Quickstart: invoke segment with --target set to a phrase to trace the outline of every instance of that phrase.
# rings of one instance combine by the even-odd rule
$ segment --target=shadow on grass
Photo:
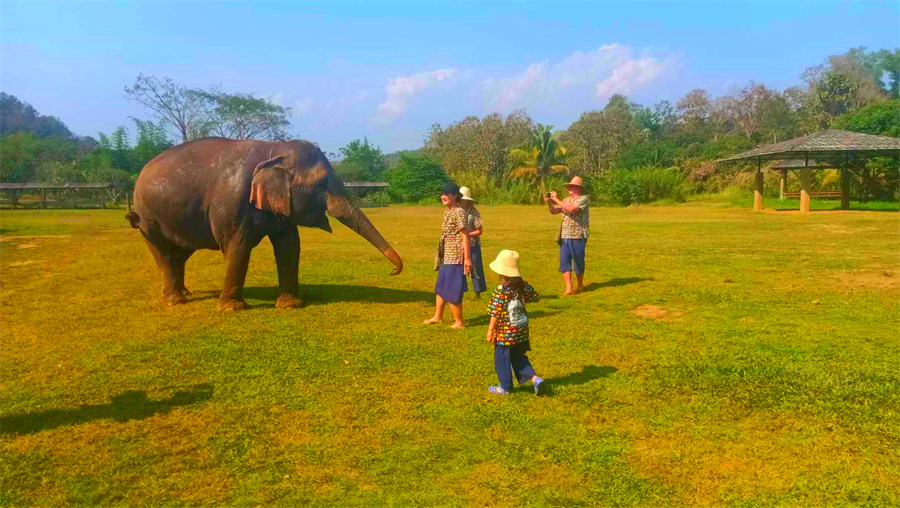
[[[547,379],[551,387],[567,386],[584,384],[597,379],[608,377],[617,371],[617,368],[610,366],[597,366],[592,365],[583,367],[582,371],[568,374],[562,377]]]
[[[434,293],[430,291],[423,291],[405,290],[358,285],[318,284],[301,284],[299,290],[299,297],[308,305],[317,305],[340,302],[379,303],[406,303],[413,302],[434,303]],[[275,302],[280,292],[279,287],[244,287],[244,299],[252,299]]]
[[[626,278],[616,278],[603,282],[594,282],[584,286],[584,292],[589,292],[601,288],[622,286],[641,282],[651,280],[651,278],[631,277]]]
[[[213,389],[210,384],[200,384],[192,387],[187,391],[178,391],[168,399],[156,400],[148,399],[145,391],[128,391],[112,397],[108,404],[82,406],[76,409],[59,409],[18,415],[0,417],[0,434],[30,434],[60,427],[85,423],[96,420],[111,419],[120,422],[143,419],[158,414],[165,414],[177,407],[195,404],[208,400],[212,397]]]

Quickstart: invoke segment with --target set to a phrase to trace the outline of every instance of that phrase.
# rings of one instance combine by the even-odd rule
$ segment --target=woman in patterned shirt
[[[492,293],[488,309],[491,317],[486,337],[487,341],[494,344],[494,358],[495,368],[499,381],[499,386],[489,386],[489,392],[499,394],[509,394],[513,387],[512,371],[520,385],[532,380],[535,394],[544,395],[549,391],[549,385],[537,375],[527,356],[527,352],[530,351],[528,318],[525,303],[536,302],[541,299],[534,288],[522,279],[518,266],[519,255],[516,251],[503,250],[489,266],[491,270],[500,275],[501,285]]]
[[[459,187],[454,182],[450,182],[444,186],[440,197],[442,204],[447,207],[443,217],[442,232],[443,256],[435,288],[436,300],[435,313],[433,317],[424,321],[425,324],[435,324],[441,322],[445,306],[449,302],[454,321],[450,328],[459,329],[463,328],[462,300],[463,292],[467,290],[466,277],[470,272],[472,267],[469,242],[465,222],[465,212],[458,204],[461,195]]]
[[[461,187],[459,192],[463,195],[460,200],[460,205],[465,211],[466,226],[470,244],[470,255],[473,267],[471,272],[472,282],[472,288],[475,294],[475,300],[480,299],[481,293],[486,291],[486,281],[483,266],[480,239],[483,232],[483,222],[480,213],[474,206],[477,202],[471,197],[471,190],[467,187]]]
[[[545,200],[551,213],[564,215],[560,229],[559,270],[563,275],[566,288],[564,296],[581,293],[583,289],[583,280],[585,268],[585,251],[589,228],[589,198],[583,194],[582,178],[576,176],[566,186],[569,196],[561,201],[554,190]],[[573,289],[571,273],[574,269],[577,280],[577,286]]]

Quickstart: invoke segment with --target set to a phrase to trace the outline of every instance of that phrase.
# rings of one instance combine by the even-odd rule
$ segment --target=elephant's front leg
[[[233,241],[224,251],[226,259],[226,275],[222,293],[217,305],[218,310],[240,310],[245,308],[246,304],[243,298],[243,290],[251,253],[253,246],[242,241]]]
[[[298,308],[303,306],[302,300],[297,296],[298,290],[298,279],[300,248],[300,242],[298,229],[291,225],[284,231],[269,236],[273,246],[278,271],[280,294],[276,302],[276,307],[280,309]]]

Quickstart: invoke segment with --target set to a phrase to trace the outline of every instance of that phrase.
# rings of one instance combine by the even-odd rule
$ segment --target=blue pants
[[[497,374],[500,386],[505,391],[510,392],[513,388],[512,372],[515,372],[517,380],[520,385],[530,381],[536,374],[526,354],[530,349],[530,345],[527,343],[517,344],[512,346],[494,345],[494,358],[496,374]]]
[[[472,288],[475,293],[486,292],[486,282],[481,249],[481,244],[470,246],[470,258],[472,262],[472,270],[471,274],[472,278]]]
[[[585,250],[587,239],[583,238],[581,239],[563,239],[563,243],[560,245],[559,254],[559,272],[563,273],[573,271],[578,275],[583,274],[585,270]]]

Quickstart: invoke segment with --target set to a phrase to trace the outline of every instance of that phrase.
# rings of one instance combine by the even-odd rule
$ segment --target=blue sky
[[[294,108],[291,133],[334,151],[351,140],[365,136],[388,152],[419,147],[432,123],[445,125],[468,116],[525,108],[535,120],[564,129],[584,111],[601,108],[612,93],[623,93],[641,104],[677,99],[698,86],[717,96],[753,80],[780,89],[798,84],[800,72],[852,47],[894,48],[900,45],[900,2],[747,2],[437,3],[164,3],[158,2],[64,3],[0,3],[0,89],[34,105],[39,112],[60,117],[76,134],[107,133],[133,116],[146,119],[150,114],[124,97],[123,90],[140,73],[169,77],[185,85],[203,87],[218,85],[231,92],[251,92]]]

